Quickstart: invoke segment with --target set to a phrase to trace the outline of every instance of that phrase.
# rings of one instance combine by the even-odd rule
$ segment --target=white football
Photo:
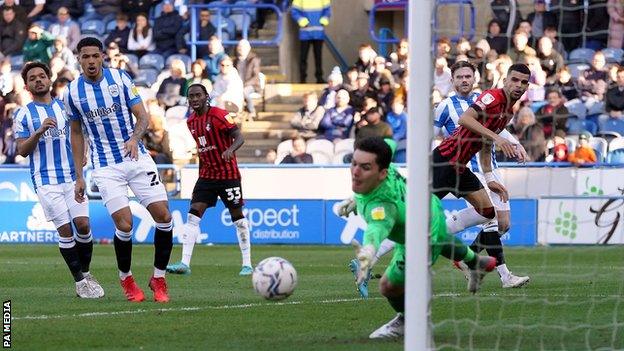
[[[279,257],[270,257],[263,260],[255,267],[252,278],[254,289],[260,295],[269,300],[280,300],[284,299],[292,294],[297,284],[297,273],[291,262]]]

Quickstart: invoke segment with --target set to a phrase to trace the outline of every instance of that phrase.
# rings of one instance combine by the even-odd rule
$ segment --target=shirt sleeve
[[[228,111],[221,109],[219,109],[215,115],[219,118],[218,119],[222,125],[223,129],[226,131],[231,131],[237,129],[238,127],[234,120],[233,121],[232,113],[231,115]]]
[[[119,70],[122,80],[125,94],[126,94],[127,103],[129,108],[137,104],[138,103],[143,102],[136,87],[133,80],[131,78],[128,73],[123,70]]]
[[[14,119],[13,128],[16,138],[28,138],[31,134],[27,122],[26,118],[26,114],[24,108],[21,108],[15,112],[13,118]]]
[[[486,90],[478,97],[474,104],[471,105],[471,108],[475,109],[478,112],[487,112],[491,109],[499,104],[500,100],[500,94],[498,94],[494,91],[490,90]]]
[[[397,213],[397,209],[394,204],[385,202],[378,202],[374,203],[369,203],[365,208],[364,218],[367,224],[367,228],[364,234],[363,244],[366,245],[373,244],[377,250],[378,249],[382,241],[387,238],[396,222]]]

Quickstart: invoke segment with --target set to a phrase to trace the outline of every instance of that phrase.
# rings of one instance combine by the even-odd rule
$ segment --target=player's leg
[[[231,218],[236,230],[236,233],[242,258],[242,267],[239,273],[241,275],[248,275],[252,274],[250,233],[248,220],[244,216],[243,211],[244,199],[240,180],[228,180],[222,182],[222,186],[218,191],[219,196],[229,211]]]
[[[405,249],[404,245],[396,244],[394,250],[393,257],[390,263],[380,281],[380,293],[387,299],[389,304],[397,313],[395,317],[370,334],[369,338],[373,339],[384,338],[394,338],[404,335],[404,323],[405,293],[404,289],[405,275]]]

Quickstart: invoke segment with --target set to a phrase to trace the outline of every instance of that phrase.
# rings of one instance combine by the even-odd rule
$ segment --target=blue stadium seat
[[[139,59],[137,55],[129,53],[124,54],[127,56],[130,61],[130,63],[136,67],[138,67],[139,63]]]
[[[78,24],[81,25],[85,22],[89,20],[97,19],[101,19],[101,16],[98,14],[94,12],[90,12],[92,13],[86,13],[82,16],[77,19]]]
[[[587,114],[587,110],[585,106],[580,100],[576,99],[565,103],[566,108],[568,109],[569,113],[575,116],[580,119],[584,119]]]
[[[609,146],[609,150],[610,152],[622,149],[624,149],[624,138],[622,137],[618,137],[620,138],[616,138],[610,141]]]
[[[21,70],[23,66],[24,62],[24,58],[23,55],[15,55],[10,57],[11,67],[12,70]]]
[[[593,56],[596,52],[592,49],[584,48],[578,48],[570,52],[568,60],[569,62],[578,63],[591,63]]]
[[[583,71],[587,70],[591,67],[588,64],[584,63],[572,63],[567,66],[569,70],[572,77],[577,79],[578,78],[579,78]]]
[[[589,140],[589,143],[595,151],[597,159],[597,162],[604,162],[607,156],[607,150],[608,144],[606,140],[602,138],[598,137],[594,137]]]
[[[33,22],[33,24],[37,24],[40,27],[46,30],[49,28],[52,23],[52,22],[44,20],[40,20]]]
[[[112,21],[107,22],[106,27],[106,33],[109,33],[116,29],[116,20],[112,20]]]
[[[609,118],[605,120],[600,122],[600,131],[611,132],[615,132],[621,134],[619,135],[624,135],[624,121],[619,119]]]
[[[150,87],[156,82],[159,72],[159,70],[149,68],[147,69],[141,69],[134,79],[135,83],[137,86]]]
[[[617,149],[619,150],[609,152],[607,158],[607,163],[618,164],[624,164],[624,149]]]
[[[220,0],[218,1],[213,1],[208,4],[210,9],[213,14],[213,16],[216,16],[219,11],[220,11],[222,16],[227,17],[231,14],[231,9],[227,8],[224,8],[220,10],[215,7],[222,4],[228,5],[229,3],[230,2],[224,0]]]
[[[620,63],[624,58],[624,51],[623,49],[613,48],[607,48],[603,50],[602,51],[606,58],[607,63]]]
[[[568,134],[580,134],[584,131],[586,131],[593,135],[598,131],[598,127],[594,121],[574,118],[568,118],[566,125],[568,129]]]
[[[182,60],[185,64],[187,72],[190,72],[191,68],[192,60],[190,56],[182,54],[174,54],[169,56],[166,60],[165,66],[170,67],[171,60],[178,59]]]
[[[84,3],[84,13],[87,14],[95,13],[95,9],[93,5],[90,1],[88,1]]]
[[[249,27],[251,23],[251,18],[248,14],[244,13],[232,13],[229,17],[229,19],[233,21],[235,25],[235,28],[236,32],[243,32],[243,28],[249,28]]]
[[[160,54],[150,53],[141,57],[139,61],[139,69],[145,69],[149,68],[154,69],[161,72],[164,68],[165,64],[164,58]]]
[[[537,101],[532,103],[531,104],[531,108],[534,113],[538,113],[537,112],[540,108],[548,103],[547,101]]]
[[[105,25],[103,21],[96,19],[91,19],[82,23],[81,28],[81,33],[84,34],[95,34],[99,36],[100,36],[104,35],[105,31]]]

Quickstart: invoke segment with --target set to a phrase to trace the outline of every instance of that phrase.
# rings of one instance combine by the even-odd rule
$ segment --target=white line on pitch
[[[311,301],[307,302],[301,301],[277,302],[273,303],[255,303],[231,305],[183,307],[175,308],[147,309],[142,309],[121,311],[99,312],[93,312],[77,314],[63,315],[41,315],[17,317],[12,318],[12,320],[43,320],[67,318],[86,317],[96,317],[146,313],[155,312],[172,312],[191,311],[210,310],[233,309],[241,309],[259,307],[267,307],[293,305],[316,304],[332,304],[350,302],[361,301],[361,298],[352,298],[350,299],[336,299],[317,301],[318,302]],[[383,299],[380,297],[376,297],[370,298],[367,300],[378,300]]]

